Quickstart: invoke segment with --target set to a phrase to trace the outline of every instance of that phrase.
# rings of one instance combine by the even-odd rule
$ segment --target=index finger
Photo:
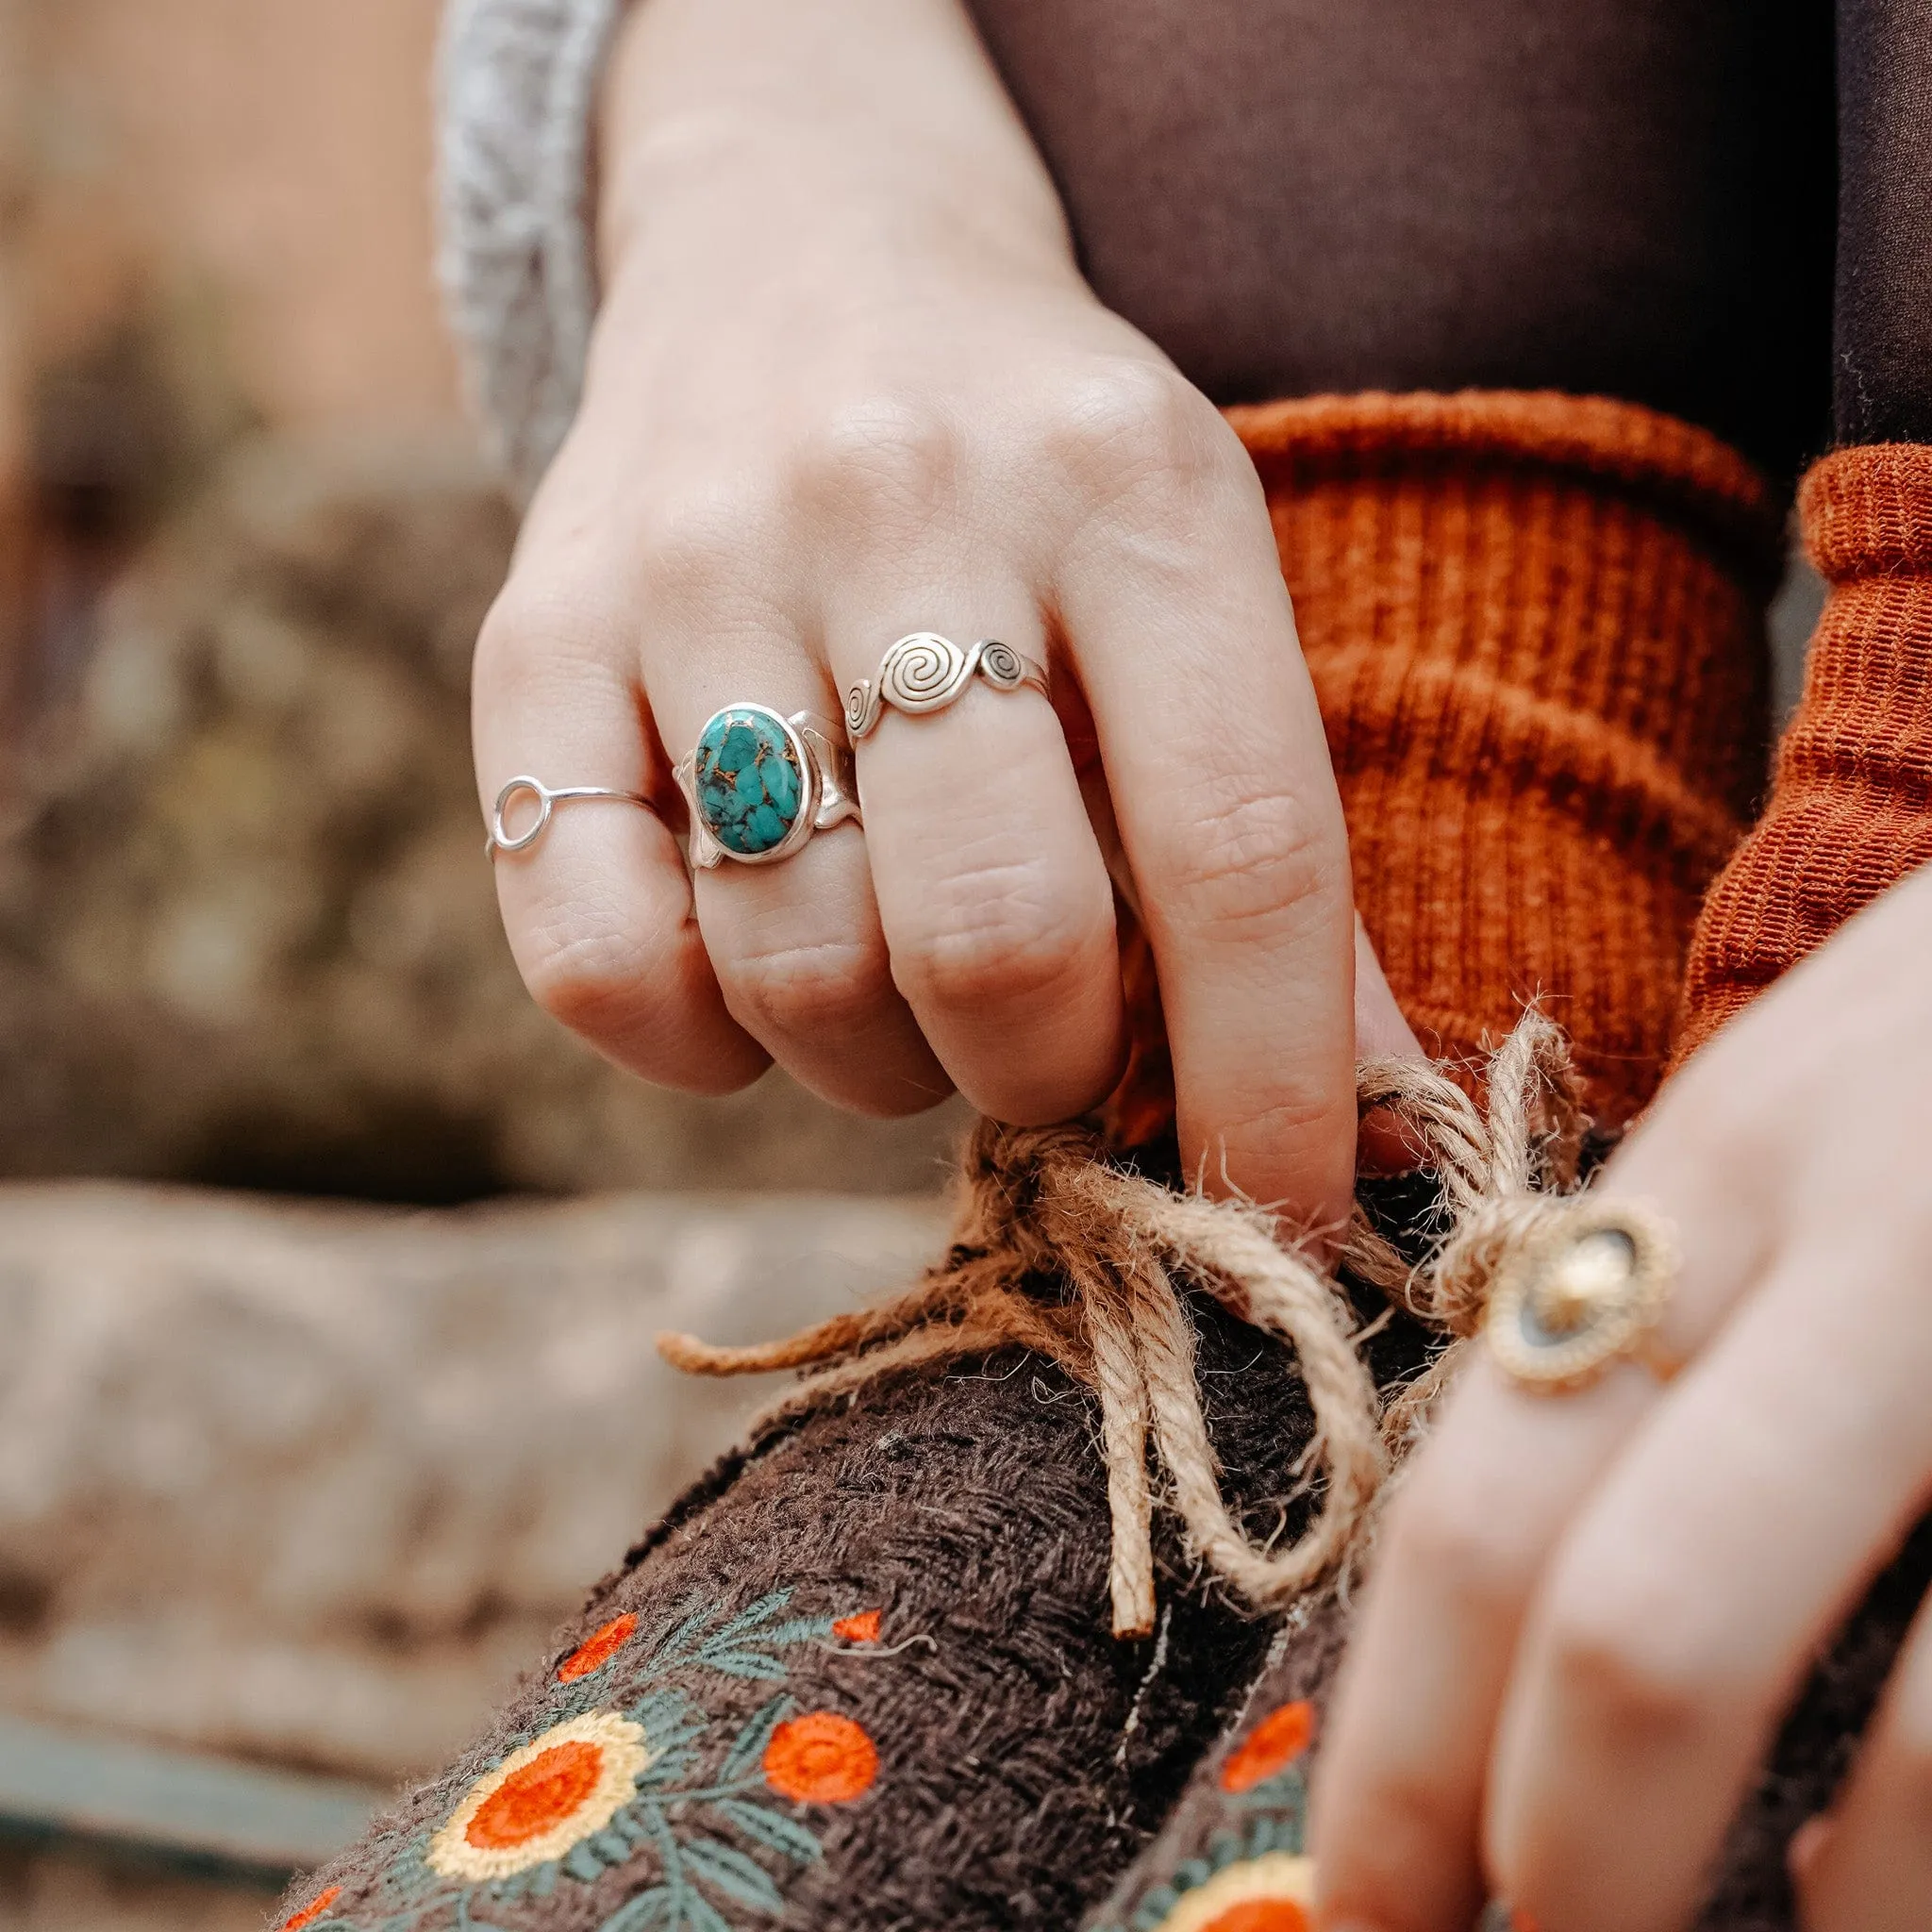
[[[1116,434],[1094,439],[1113,465],[1113,483],[1058,567],[1058,609],[1091,712],[1116,819],[1157,964],[1173,1057],[1183,1158],[1211,1187],[1224,1182],[1311,1226],[1343,1224],[1352,1196],[1354,1142],[1353,912],[1346,835],[1318,706],[1301,654],[1260,485],[1238,440],[1207,400],[1155,369]]]
[[[1510,1382],[1482,1348],[1463,1374],[1389,1514],[1341,1684],[1315,1794],[1314,1837],[1324,1924],[1386,1932],[1465,1932],[1483,1899],[1483,1813],[1499,1724],[1524,1631],[1556,1554],[1575,1530],[1579,1510],[1664,1404],[1682,1403],[1705,1373],[1697,1362],[1667,1391],[1636,1363],[1619,1362],[1594,1386],[1558,1395],[1531,1392]],[[1661,1313],[1658,1337],[1665,1358],[1691,1362],[1761,1267],[1766,1219],[1758,1204],[1707,1188],[1686,1213],[1690,1164],[1668,1116],[1641,1127],[1608,1169],[1599,1197],[1637,1196],[1671,1209],[1683,1253],[1677,1286]],[[1607,1843],[1629,1843],[1606,1827]]]

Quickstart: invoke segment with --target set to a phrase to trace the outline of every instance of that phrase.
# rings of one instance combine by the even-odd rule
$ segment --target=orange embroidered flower
[[[601,1667],[631,1638],[639,1624],[635,1613],[625,1613],[604,1624],[559,1664],[556,1672],[557,1681],[568,1683],[589,1674]]]
[[[1312,1932],[1313,1862],[1304,1856],[1276,1852],[1231,1863],[1195,1887],[1185,1890],[1159,1924],[1159,1932]]]
[[[863,1794],[875,1780],[878,1763],[876,1748],[866,1731],[853,1720],[832,1711],[819,1711],[783,1722],[774,1730],[763,1755],[763,1767],[768,1782],[783,1795],[803,1802],[832,1804],[848,1802]]]
[[[299,1932],[321,1919],[341,1896],[341,1886],[330,1886],[322,1892],[308,1906],[283,1921],[279,1932]]]
[[[880,1634],[883,1609],[873,1608],[835,1620],[832,1626],[834,1634],[846,1641],[858,1643],[870,1643],[877,1641]]]
[[[1249,1900],[1236,1905],[1210,1921],[1204,1932],[1309,1932],[1311,1923],[1305,1909],[1293,1900]]]
[[[1279,1707],[1263,1719],[1226,1759],[1219,1775],[1223,1790],[1230,1793],[1240,1794],[1279,1773],[1302,1755],[1313,1737],[1314,1710],[1307,1701],[1298,1701]]]
[[[593,1711],[555,1726],[511,1755],[474,1783],[454,1813],[431,1839],[425,1856],[430,1867],[445,1877],[481,1882],[497,1879],[566,1856],[575,1845],[603,1828],[634,1793],[637,1778],[653,1758],[641,1725],[614,1712]]]

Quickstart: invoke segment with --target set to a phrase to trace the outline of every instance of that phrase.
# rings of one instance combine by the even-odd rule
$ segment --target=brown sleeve
[[[1835,414],[1840,444],[1898,441],[1932,444],[1932,0],[1839,0],[1839,107],[1840,166],[1835,323]]]
[[[1811,469],[1799,492],[1804,541],[1830,589],[1811,648],[1803,696],[1780,748],[1768,808],[1711,889],[1691,944],[1675,1059],[1681,1061],[1761,991],[1871,901],[1932,858],[1932,0],[1838,0],[1840,177],[1833,369],[1837,451]]]

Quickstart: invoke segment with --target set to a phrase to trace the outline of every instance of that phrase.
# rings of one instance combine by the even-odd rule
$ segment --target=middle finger
[[[985,1114],[1020,1124],[1061,1120],[1097,1104],[1119,1076],[1125,1027],[1109,881],[1054,706],[1031,684],[1003,690],[974,672],[943,708],[919,714],[886,704],[856,749],[872,872],[895,979],[954,1083]],[[832,657],[843,688],[878,675],[886,646],[915,631],[928,631],[965,655],[978,639],[995,639],[1041,666],[1047,650],[1036,599],[1013,575],[952,574],[934,557],[924,567],[897,565],[882,580],[892,587],[863,610],[852,600],[832,621]],[[930,646],[941,668],[958,679],[965,658]]]

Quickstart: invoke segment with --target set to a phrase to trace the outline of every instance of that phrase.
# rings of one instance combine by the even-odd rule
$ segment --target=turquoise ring
[[[791,857],[816,833],[846,821],[861,822],[850,752],[825,719],[806,710],[786,716],[761,704],[737,703],[721,708],[707,721],[691,752],[674,770],[690,812],[689,861],[695,869],[710,869],[727,858],[741,864],[768,864]]]

